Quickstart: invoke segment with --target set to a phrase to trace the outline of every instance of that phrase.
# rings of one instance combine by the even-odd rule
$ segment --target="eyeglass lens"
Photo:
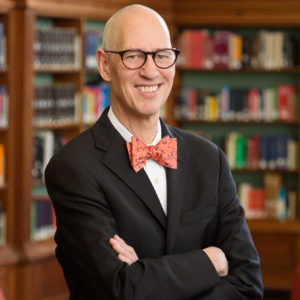
[[[145,62],[147,58],[145,53],[141,51],[137,50],[129,50],[124,53],[123,58],[123,62],[128,68],[132,68],[133,69],[141,67]],[[175,61],[176,60],[176,56],[175,52],[171,49],[164,49],[155,53],[154,58],[155,64],[159,67],[163,68],[167,68],[171,66]]]

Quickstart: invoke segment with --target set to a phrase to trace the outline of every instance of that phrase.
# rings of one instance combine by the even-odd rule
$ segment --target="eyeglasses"
[[[124,65],[126,67],[129,69],[134,70],[141,68],[147,61],[148,55],[151,55],[155,64],[158,68],[165,69],[169,68],[174,65],[180,52],[180,50],[173,48],[166,48],[160,49],[155,51],[149,52],[138,49],[133,49],[120,51],[104,50],[106,52],[119,54]]]

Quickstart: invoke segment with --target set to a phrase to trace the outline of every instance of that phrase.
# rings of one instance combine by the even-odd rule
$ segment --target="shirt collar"
[[[131,142],[131,139],[133,135],[117,118],[114,113],[111,106],[110,107],[108,113],[108,115],[107,115],[110,121],[114,127],[120,134],[125,140],[127,142]],[[151,144],[147,144],[150,145],[156,145],[161,139],[161,125],[159,119],[158,121],[156,135],[154,139]]]

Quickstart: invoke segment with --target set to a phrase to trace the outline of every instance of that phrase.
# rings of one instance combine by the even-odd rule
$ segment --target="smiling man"
[[[127,299],[138,300],[155,299],[159,300],[244,299],[262,299],[262,287],[259,260],[244,218],[244,212],[237,199],[235,185],[224,154],[218,147],[202,138],[169,126],[159,119],[160,109],[167,99],[171,90],[175,73],[175,64],[179,51],[172,47],[167,26],[163,19],[153,10],[141,5],[131,5],[120,10],[110,18],[105,27],[103,47],[96,52],[100,76],[111,85],[111,105],[102,115],[95,125],[75,138],[53,157],[48,166],[45,175],[48,191],[54,205],[57,220],[56,249],[57,258],[63,269],[70,292],[70,299],[99,300]]]

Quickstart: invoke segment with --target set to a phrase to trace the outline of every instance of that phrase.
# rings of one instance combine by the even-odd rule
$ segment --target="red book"
[[[203,68],[203,31],[201,30],[193,30],[191,31],[190,32],[190,44],[189,46],[191,51],[190,52],[191,58],[190,62],[191,64],[191,68]]]
[[[258,136],[254,136],[250,138],[249,138],[247,142],[247,164],[249,169],[256,169],[258,168],[260,148],[260,137]]]
[[[290,84],[285,84],[287,85],[279,85],[278,88],[278,120],[282,122],[287,122],[291,120],[292,118],[293,112],[290,110],[293,109],[293,99],[295,91],[295,87],[294,86]]]
[[[250,118],[250,120],[257,121],[259,121],[260,117],[260,103],[261,99],[260,94],[258,89],[253,88],[249,90],[247,96],[247,108]]]
[[[214,67],[213,58],[213,39],[212,37],[206,29],[202,30],[203,34],[202,46],[203,48],[203,68],[207,69],[211,69]]]

